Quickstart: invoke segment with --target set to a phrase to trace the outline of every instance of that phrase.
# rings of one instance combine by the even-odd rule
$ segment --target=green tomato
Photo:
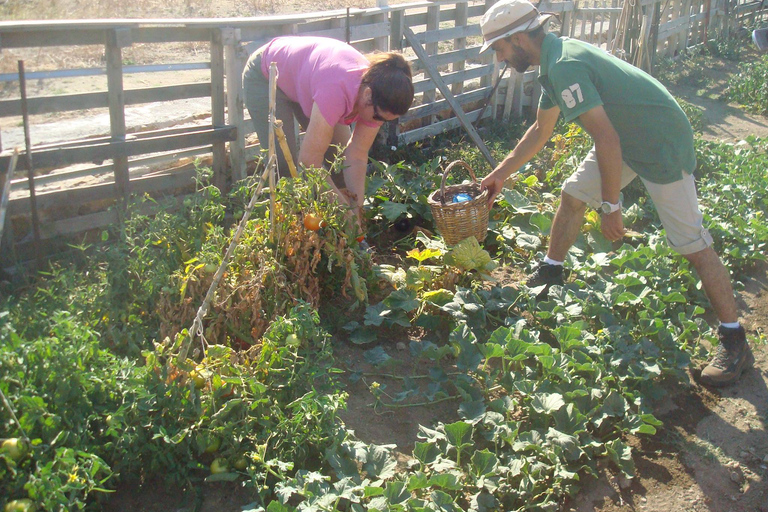
[[[18,460],[22,458],[28,451],[28,447],[26,443],[21,439],[17,438],[10,438],[3,441],[1,450],[14,460]]]
[[[295,347],[299,346],[301,342],[300,341],[297,335],[293,333],[292,333],[287,336],[286,337],[285,342],[286,346],[291,347]]]
[[[223,458],[215,458],[211,464],[210,469],[212,474],[216,474],[228,472],[229,471],[227,460]]]
[[[205,449],[205,453],[214,453],[220,449],[221,443],[221,439],[215,436],[211,436],[208,440],[208,443]]]
[[[239,456],[235,461],[233,465],[234,465],[235,469],[242,471],[246,469],[247,467],[248,462],[246,457],[244,456]]]
[[[198,365],[194,370],[190,371],[189,376],[193,381],[196,389],[200,389],[204,388],[207,384],[208,380],[211,376],[211,371],[207,369],[202,365]]]
[[[18,499],[10,501],[6,504],[4,508],[4,512],[33,512],[37,509],[33,501],[29,499]]]

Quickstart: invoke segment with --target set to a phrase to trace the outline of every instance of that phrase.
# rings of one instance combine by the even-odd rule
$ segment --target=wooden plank
[[[461,2],[456,4],[455,25],[458,27],[466,26],[468,22],[468,6],[466,2]],[[462,52],[466,50],[467,41],[467,37],[459,37],[453,40],[453,48],[454,52]],[[459,72],[465,70],[466,59],[461,59],[461,60],[453,62],[451,70],[454,72]],[[464,86],[463,81],[452,85],[451,90],[454,95],[462,94]]]
[[[470,25],[468,26],[463,26],[430,30],[416,34],[417,41],[423,45],[434,43],[451,39],[463,38],[481,35],[480,25]]]
[[[108,93],[108,105],[110,117],[110,134],[112,142],[125,142],[126,133],[122,65],[122,54],[116,30],[107,32],[106,39],[106,58]],[[115,185],[124,205],[130,193],[129,170],[127,156],[116,156],[113,159],[115,179]],[[44,166],[42,162],[38,165]]]
[[[106,75],[106,70],[103,66],[93,68],[76,68],[56,70],[31,72],[26,74],[28,80],[43,80],[65,78],[71,78]],[[188,63],[178,63],[145,65],[123,66],[123,70],[124,74],[137,73],[147,73],[181,71],[186,71],[200,69],[209,69],[211,65],[207,62],[192,62]],[[0,82],[17,82],[19,78],[17,73],[0,73]]]
[[[439,28],[439,24],[440,6],[430,6],[427,10],[427,22],[426,27],[427,31],[432,31]],[[429,88],[425,89],[421,100],[425,103],[435,102],[436,96],[435,84],[431,82],[427,84]],[[437,42],[432,42],[426,44],[423,48],[425,55],[434,55],[438,53],[438,46]],[[422,50],[422,43],[416,42],[410,37],[405,37],[411,46],[416,45]],[[423,60],[416,48],[412,48],[423,62],[429,62],[429,58]],[[430,125],[437,120],[435,116],[431,116],[429,120]],[[407,27],[405,34],[413,35],[413,32]],[[439,79],[439,70],[437,73]]]
[[[56,190],[39,193],[37,199],[39,208],[44,211],[67,205],[115,200],[119,198],[112,182],[62,190]],[[180,170],[171,170],[138,178],[132,181],[132,187],[135,194],[140,195],[147,193],[152,194],[166,190],[181,188],[191,183],[197,172],[194,166],[186,166]],[[30,209],[28,196],[10,199],[8,213],[12,217],[29,214]]]
[[[9,201],[11,186],[11,179],[16,168],[16,164],[18,160],[18,151],[15,149],[7,167],[4,167],[4,171],[0,168],[0,172],[5,174],[0,174],[0,245],[2,244],[6,213]]]
[[[402,11],[396,11],[391,13],[390,20],[390,49],[394,51],[402,51],[404,46],[403,43],[403,30],[404,24]]]
[[[403,123],[416,119],[432,115],[452,108],[445,98],[431,103],[417,106],[410,109],[407,115],[401,117],[400,122]],[[462,105],[475,101],[483,100],[490,91],[491,87],[481,88],[459,94],[454,96],[457,102]]]
[[[490,74],[493,70],[493,65],[486,65],[463,70],[455,73],[447,73],[441,76],[441,80],[443,83],[450,84],[466,81],[475,78],[481,78]],[[413,83],[415,92],[417,93],[425,90],[434,87],[434,80],[430,78],[416,81]]]
[[[244,118],[244,95],[242,85],[242,75],[248,56],[239,44],[239,29],[228,29],[223,32],[225,48],[227,116],[227,124],[237,127],[237,138],[229,143],[229,151],[232,182],[234,183],[245,178],[247,174],[245,157]]]
[[[212,29],[210,43],[211,65],[211,86],[212,124],[215,130],[226,125],[225,109],[226,105],[224,71],[224,52],[223,35],[221,29]],[[229,190],[229,180],[226,146],[224,141],[218,141],[213,144],[213,160],[212,164],[213,176],[212,184],[224,192]]]
[[[218,142],[226,142],[234,140],[238,130],[233,126],[224,126],[219,128],[205,127],[192,129],[182,134],[171,135],[120,141],[111,141],[74,147],[55,148],[44,150],[35,149],[35,167],[40,168],[59,168],[76,163],[99,162],[110,159],[125,158],[131,156],[157,153],[208,145]],[[0,156],[0,165],[6,165],[10,156]],[[17,168],[21,168],[23,162],[19,162]]]
[[[425,62],[427,71],[450,105],[459,121],[468,133],[471,139],[477,146],[492,168],[495,168],[497,164],[482,140],[477,133],[472,124],[467,118],[461,107],[456,101],[444,81],[443,82],[439,72],[430,62],[429,57],[426,52],[416,40],[413,34],[409,28],[405,28],[404,34],[419,58]]]
[[[454,64],[460,62],[465,62],[471,59],[476,59],[479,55],[480,45],[468,48],[439,53],[438,55],[432,56],[432,61],[437,67]],[[413,72],[421,71],[424,69],[422,63],[415,57],[410,63]],[[466,65],[460,69],[454,69],[454,71],[460,71],[465,69]]]
[[[108,92],[102,92],[70,94],[51,96],[41,96],[28,98],[29,115],[53,113],[108,107]],[[211,96],[211,83],[190,83],[177,85],[128,90],[124,91],[124,105],[131,105],[186,99]],[[12,100],[0,100],[0,117],[8,117],[21,115],[20,99]]]
[[[353,42],[365,41],[390,35],[390,26],[388,21],[384,23],[378,23],[374,25],[350,26],[350,41]],[[341,40],[345,40],[346,34],[346,27],[339,27],[337,28],[330,28],[321,30],[307,31],[300,30],[300,35],[307,35],[325,37]]]
[[[399,143],[405,145],[422,140],[453,130],[461,128],[463,125],[457,117],[452,118],[434,123],[425,127],[407,131],[401,134],[399,138]],[[466,120],[470,123],[476,122],[481,109],[478,109],[474,111],[466,113]],[[490,112],[486,108],[483,119],[491,117]]]
[[[130,159],[129,164],[133,167],[147,167],[174,163],[186,158],[197,158],[202,155],[211,153],[211,146],[203,146],[185,150],[178,150]],[[60,172],[39,175],[35,176],[35,185],[42,185],[68,181],[79,178],[109,174],[113,172],[113,167],[110,163],[71,170],[67,169]],[[16,179],[11,181],[11,191],[26,190],[27,186],[26,180]],[[158,172],[156,170],[147,170],[140,175]],[[137,176],[135,169],[132,173],[134,180]]]

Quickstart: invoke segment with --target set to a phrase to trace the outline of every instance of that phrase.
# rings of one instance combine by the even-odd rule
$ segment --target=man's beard
[[[531,67],[531,62],[523,51],[518,46],[514,45],[512,45],[513,53],[512,57],[506,61],[508,65],[512,66],[518,73],[524,73],[527,69]]]

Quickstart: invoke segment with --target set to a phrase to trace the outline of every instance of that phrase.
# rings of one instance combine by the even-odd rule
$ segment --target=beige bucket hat
[[[753,41],[760,51],[764,52],[768,51],[768,27],[764,28],[753,30],[752,37]]]
[[[518,32],[525,32],[533,30],[544,24],[552,15],[539,12],[533,4],[526,0],[501,0],[492,6],[484,15],[480,23],[482,34],[485,42],[481,48],[480,53],[487,51],[494,42],[502,38],[507,37]]]

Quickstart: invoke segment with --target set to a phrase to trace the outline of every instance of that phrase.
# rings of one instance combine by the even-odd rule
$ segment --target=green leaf
[[[218,482],[232,482],[240,478],[240,474],[232,472],[226,472],[220,473],[210,475],[205,478],[205,483]]]
[[[552,219],[548,216],[541,213],[537,211],[530,216],[529,222],[531,225],[537,227],[540,233],[544,235],[548,235],[550,231],[552,223]]]
[[[417,460],[423,464],[428,465],[434,462],[440,454],[440,450],[434,442],[417,442],[414,444],[413,455]]]
[[[427,488],[430,486],[429,481],[426,475],[423,472],[419,471],[410,475],[409,476],[407,482],[407,489],[412,492],[418,490]]]
[[[381,346],[365,351],[364,355],[365,361],[374,366],[380,366],[392,363],[393,358],[387,354],[385,350]]]
[[[371,343],[377,340],[377,330],[368,328],[359,328],[353,332],[350,336],[350,341],[355,344],[360,345]]]
[[[619,393],[614,390],[611,390],[604,400],[602,407],[602,411],[605,415],[613,417],[623,417],[628,407],[628,406],[624,398]]]
[[[558,393],[538,393],[533,395],[531,402],[531,407],[538,413],[551,414],[565,405],[562,395]]]
[[[513,189],[504,189],[502,192],[504,201],[510,205],[516,213],[520,214],[533,213],[538,212],[537,206],[532,204],[528,198],[519,192],[518,192]]]
[[[452,497],[448,494],[442,491],[436,490],[431,493],[430,497],[433,503],[437,508],[437,510],[447,512],[459,512],[462,510],[454,502]]]
[[[606,443],[606,452],[609,457],[618,467],[627,478],[634,478],[635,474],[635,468],[632,456],[631,448],[619,439]]]
[[[542,244],[541,239],[537,236],[530,234],[525,233],[518,235],[515,239],[516,244],[521,248],[528,251],[534,251],[538,249]]]
[[[472,465],[472,472],[476,477],[494,474],[498,465],[498,457],[487,449],[481,451],[477,451],[473,454],[471,459]]]
[[[380,206],[382,213],[389,222],[393,222],[403,215],[407,213],[408,209],[407,205],[401,203],[397,203],[392,201],[384,201]]]
[[[367,473],[370,478],[385,480],[394,477],[397,466],[397,462],[386,447],[381,446],[371,445],[368,452],[367,461],[363,466],[363,470]]]
[[[473,427],[471,424],[463,421],[459,421],[451,424],[445,425],[445,430],[446,438],[451,445],[459,449],[467,446],[471,446]]]
[[[437,290],[429,291],[424,293],[423,298],[424,301],[434,304],[438,306],[443,306],[448,303],[452,301],[454,294],[450,291],[446,289],[439,289]]]
[[[430,485],[449,490],[460,490],[464,488],[464,486],[459,475],[455,473],[451,472],[449,473],[437,474],[430,477],[429,482]]]
[[[468,237],[455,245],[444,257],[444,261],[447,265],[451,265],[459,268],[463,270],[487,270],[487,266],[493,261],[489,253],[481,247],[477,240],[473,237]]]
[[[459,407],[459,413],[461,417],[471,422],[475,423],[480,420],[481,420],[486,411],[485,401],[481,400],[466,402],[463,402]]]
[[[415,259],[420,263],[430,258],[437,257],[442,255],[442,251],[435,249],[426,248],[422,250],[415,248],[406,252],[406,256]]]
[[[419,302],[416,297],[416,293],[414,290],[406,289],[400,289],[390,294],[383,302],[392,310],[401,310],[405,312],[409,312],[414,310],[419,307]]]
[[[395,505],[403,503],[409,499],[411,495],[410,491],[406,487],[405,482],[399,481],[392,481],[387,483],[384,494],[390,504]]]

